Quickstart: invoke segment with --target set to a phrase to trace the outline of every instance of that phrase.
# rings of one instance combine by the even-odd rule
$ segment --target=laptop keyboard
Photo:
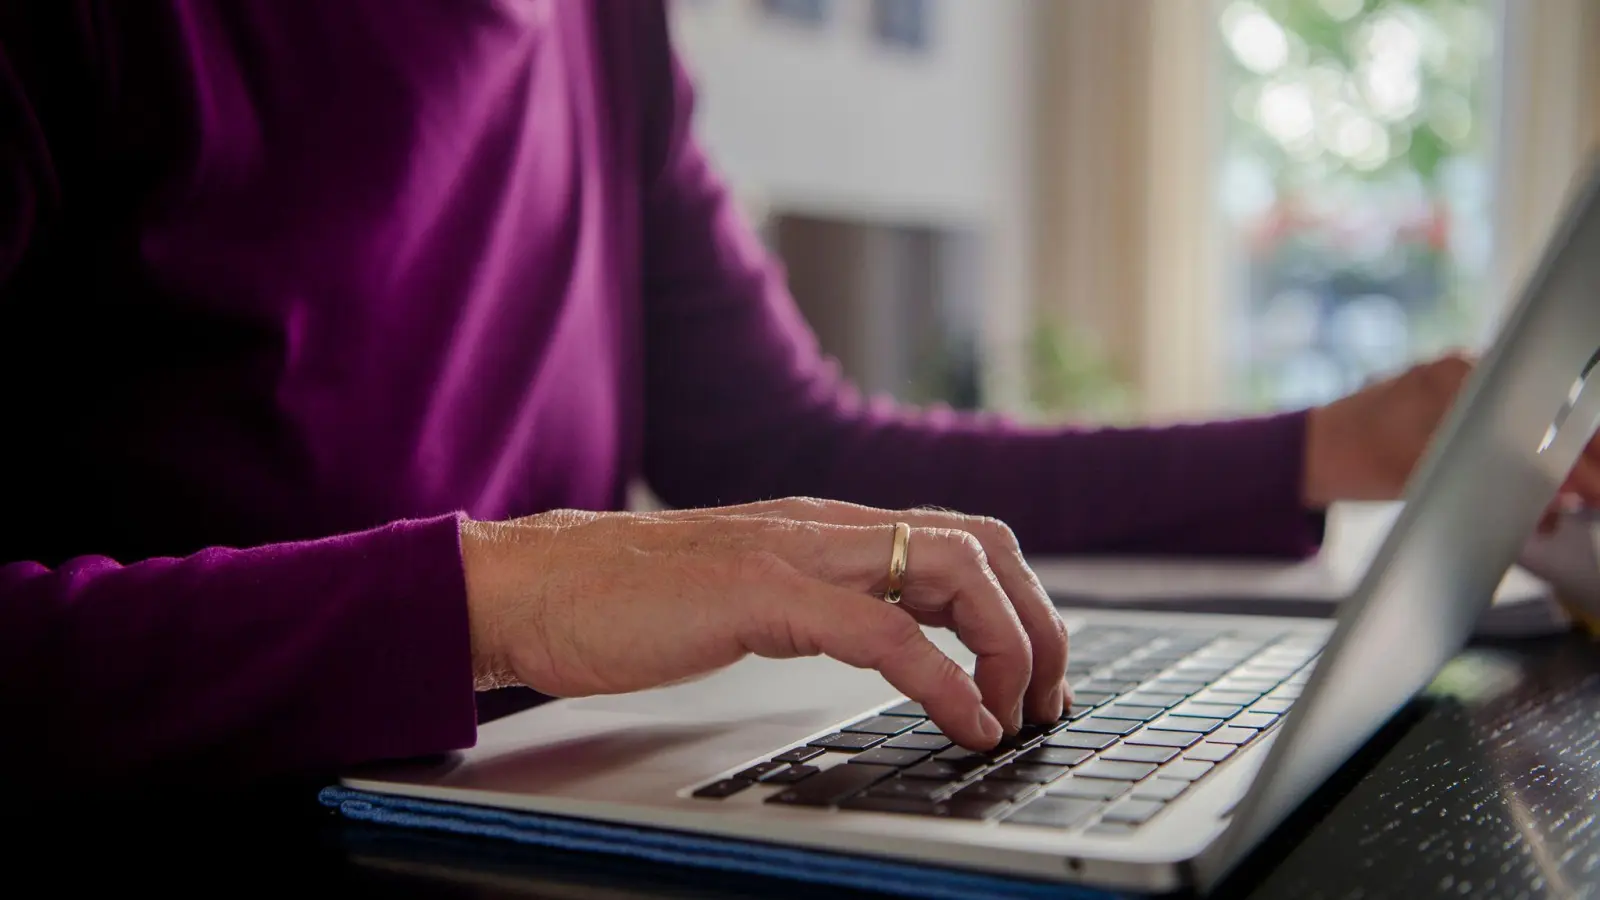
[[[764,787],[766,803],[1009,823],[1125,835],[1147,822],[1240,749],[1274,728],[1298,697],[1322,646],[1320,637],[1247,635],[1216,631],[1090,627],[1074,635],[1068,678],[1074,689],[1073,707],[1052,725],[1027,725],[989,752],[972,752],[949,742],[916,702],[899,703],[693,791],[693,796],[714,801]]]

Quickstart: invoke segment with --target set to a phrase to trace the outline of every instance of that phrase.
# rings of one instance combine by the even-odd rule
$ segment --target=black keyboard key
[[[981,752],[955,746],[935,755],[934,759],[965,767],[970,771],[986,767],[1007,759],[1013,754],[1010,750],[1002,751],[996,750]]]
[[[773,762],[800,763],[808,761],[823,754],[824,750],[818,747],[805,746],[791,749],[773,757]]]
[[[894,773],[895,769],[879,766],[837,765],[810,777],[791,787],[768,798],[767,803],[819,807],[835,806],[844,799],[861,792]]]
[[[1252,663],[1237,670],[1233,673],[1234,677],[1254,678],[1268,680],[1274,679],[1280,681],[1295,675],[1296,669],[1291,666]]]
[[[981,820],[994,817],[1006,808],[1007,804],[1001,801],[959,801],[954,799],[942,801],[874,796],[868,795],[847,800],[840,807],[851,810],[947,818],[953,818]]]
[[[1188,702],[1171,709],[1171,714],[1209,718],[1216,718],[1225,719],[1237,714],[1242,711],[1242,707],[1237,705],[1227,705],[1206,703]]]
[[[877,784],[867,791],[867,796],[905,798],[927,800],[942,800],[953,790],[953,785],[946,782],[917,778],[899,777]]]
[[[1294,646],[1288,645],[1281,645],[1266,649],[1257,656],[1262,662],[1272,662],[1297,666],[1303,665],[1316,657],[1320,653],[1316,647],[1303,645]]]
[[[855,755],[847,761],[851,764],[864,764],[881,765],[901,768],[914,765],[927,759],[930,754],[926,751],[888,748],[880,746]]]
[[[1139,686],[1139,682],[1123,680],[1093,680],[1081,685],[1082,691],[1092,694],[1106,694],[1119,695],[1133,690]],[[1075,688],[1074,697],[1079,692]]]
[[[1149,727],[1156,730],[1189,732],[1199,734],[1205,734],[1220,728],[1224,723],[1224,719],[1169,715],[1152,722]]]
[[[917,718],[926,718],[927,714],[921,704],[911,701],[907,701],[882,711],[879,715],[888,716],[899,716]]]
[[[1293,700],[1267,698],[1259,701],[1250,707],[1249,711],[1254,713],[1281,714],[1287,713],[1293,705]]]
[[[1132,745],[1124,744],[1101,753],[1101,759],[1145,763],[1164,763],[1176,757],[1179,752],[1178,748]]]
[[[881,746],[894,749],[911,750],[920,750],[930,752],[937,752],[948,748],[953,745],[950,740],[942,735],[919,734],[913,733],[899,736],[889,740]]]
[[[770,774],[762,779],[760,783],[772,785],[782,785],[795,784],[817,773],[821,770],[814,766],[803,764],[797,764]]]
[[[1189,657],[1189,652],[1160,650],[1145,654],[1140,661],[1147,667],[1155,670],[1153,677],[1159,675]]]
[[[869,793],[842,802],[839,807],[849,810],[938,817],[948,817],[948,811],[940,801],[928,798],[882,796]]]
[[[718,781],[700,788],[693,793],[693,797],[705,799],[721,799],[740,792],[752,784],[748,779],[730,778]]]
[[[1231,675],[1212,685],[1214,690],[1221,691],[1238,691],[1260,695],[1273,689],[1278,684],[1278,680],[1239,677],[1235,675]]]
[[[1072,708],[1100,706],[1110,700],[1116,695],[1109,693],[1073,690]]]
[[[985,776],[985,781],[998,780],[1023,782],[1037,784],[1047,784],[1066,774],[1068,770],[1062,766],[1013,762],[999,768]]]
[[[1098,750],[1115,743],[1116,737],[1106,734],[1074,731],[1069,728],[1049,736],[1044,743],[1044,747],[1053,747],[1077,749]]]
[[[1195,704],[1214,704],[1230,706],[1235,706],[1241,708],[1254,702],[1260,697],[1259,693],[1252,692],[1230,691],[1206,690],[1193,696],[1190,701]]]
[[[1041,796],[1008,814],[1003,821],[1010,823],[1060,828],[1070,828],[1081,824],[1096,813],[1102,806],[1101,801],[1061,796]]]
[[[1070,766],[1078,765],[1090,758],[1093,754],[1090,749],[1063,747],[1043,746],[1028,751],[1016,757],[1018,762],[1037,765]]]
[[[1144,823],[1165,807],[1163,802],[1155,800],[1134,799],[1130,798],[1121,802],[1109,809],[1103,817],[1101,821],[1135,825]]]
[[[1045,724],[1031,723],[1025,723],[1016,734],[1003,738],[1000,746],[1006,746],[1016,749],[1025,749],[1035,745],[1056,728],[1060,726],[1056,723]]]
[[[1133,786],[1133,782],[1106,779],[1080,778],[1074,776],[1063,779],[1050,786],[1047,791],[1048,796],[1067,797],[1103,801],[1111,800],[1125,793]]]
[[[918,725],[914,728],[913,733],[919,734],[943,735],[942,729],[936,724],[930,721],[926,721]]]
[[[1124,743],[1130,745],[1183,748],[1187,748],[1200,740],[1202,735],[1190,732],[1164,731],[1147,728],[1139,733],[1125,737]]]
[[[1183,661],[1174,666],[1172,672],[1183,677],[1198,680],[1211,681],[1215,680],[1233,669],[1238,664],[1231,660],[1225,661],[1219,660],[1190,658]]]
[[[1242,646],[1229,646],[1217,644],[1213,644],[1198,650],[1191,654],[1190,659],[1215,663],[1226,663],[1236,665],[1255,656],[1256,652],[1254,648]]]
[[[1271,714],[1246,712],[1232,718],[1227,724],[1231,727],[1236,727],[1256,729],[1265,729],[1276,723],[1279,717]]]
[[[1253,729],[1225,727],[1206,736],[1207,742],[1229,745],[1241,745],[1249,742],[1259,735],[1258,731]]]
[[[918,764],[905,770],[905,776],[935,780],[945,782],[958,782],[964,780],[974,772],[983,768],[984,764],[973,765],[952,763],[944,760],[932,759]]]
[[[965,786],[952,795],[952,799],[959,800],[1003,801],[1011,802],[1029,794],[1035,790],[1036,784],[1032,782],[983,780]]]
[[[1188,696],[1207,688],[1207,683],[1202,680],[1185,680],[1173,678],[1161,678],[1151,682],[1145,686],[1148,690],[1165,693]]]
[[[1224,744],[1201,744],[1188,750],[1184,755],[1186,760],[1193,760],[1217,763],[1227,759],[1235,750],[1235,746]]]
[[[1220,637],[1207,644],[1202,652],[1220,654],[1228,654],[1248,657],[1275,641],[1276,637],[1249,637],[1234,635],[1225,637]]]
[[[1140,723],[1121,719],[1112,719],[1094,715],[1075,721],[1066,730],[1057,734],[1069,732],[1090,732],[1117,735],[1127,735],[1140,727]]]
[[[944,803],[949,817],[974,820],[985,820],[994,818],[1009,808],[1009,803],[997,800],[952,797]]]
[[[892,736],[912,729],[918,724],[916,720],[898,716],[878,715],[845,726],[841,731],[849,733],[861,733]]]
[[[1184,759],[1165,766],[1158,771],[1159,779],[1176,779],[1187,782],[1197,780],[1205,775],[1214,767],[1214,763],[1192,759]]]
[[[883,736],[874,734],[841,732],[825,736],[809,742],[809,746],[844,752],[859,752],[875,746],[884,740]]]
[[[1141,722],[1145,722],[1164,714],[1166,710],[1162,707],[1137,706],[1122,702],[1118,702],[1103,707],[1096,711],[1097,716]]]
[[[1135,706],[1158,707],[1164,709],[1177,705],[1185,700],[1185,695],[1147,690],[1141,690],[1122,696],[1118,705],[1126,704]]]
[[[1112,761],[1101,758],[1085,764],[1072,770],[1075,777],[1111,779],[1115,780],[1138,781],[1148,776],[1156,770],[1157,765],[1145,763]]]
[[[773,761],[759,763],[744,770],[731,777],[735,779],[750,781],[757,781],[770,774],[788,767],[788,763],[780,761]]]
[[[1137,785],[1129,796],[1133,799],[1159,801],[1164,802],[1174,799],[1187,790],[1191,781],[1159,777],[1144,781]]]

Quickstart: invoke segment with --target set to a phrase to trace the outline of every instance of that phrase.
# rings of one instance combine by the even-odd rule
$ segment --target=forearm
[[[1314,551],[1321,538],[1321,520],[1302,506],[1305,414],[1161,428],[1119,429],[1027,429],[990,417],[872,409],[846,400],[835,404],[766,405],[770,428],[712,429],[700,435],[679,434],[681,445],[695,448],[658,467],[666,500],[685,505],[737,502],[792,495],[828,497],[888,508],[929,505],[1002,518],[1015,529],[1025,549],[1035,554],[1124,552],[1298,556]]]
[[[214,549],[181,559],[157,559],[124,566],[103,558],[81,557],[53,570],[29,562],[0,568],[0,698],[18,739],[4,742],[5,771],[84,782],[228,782],[332,768],[379,759],[439,752],[471,744],[475,734],[469,635],[456,518],[443,516],[325,540],[244,550]]]

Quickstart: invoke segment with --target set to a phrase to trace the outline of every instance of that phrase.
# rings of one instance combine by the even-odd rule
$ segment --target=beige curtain
[[[1047,0],[1041,4],[1037,33],[1041,80],[1038,165],[1037,280],[1040,309],[1045,315],[1064,320],[1104,350],[1118,374],[1134,389],[1134,415],[1147,420],[1211,413],[1221,399],[1219,340],[1224,309],[1218,291],[1213,165],[1217,118],[1214,114],[1216,13],[1209,3],[1154,0]]]

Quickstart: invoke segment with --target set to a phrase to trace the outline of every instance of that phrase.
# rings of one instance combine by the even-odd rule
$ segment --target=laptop
[[[1067,609],[1075,703],[1058,723],[1028,727],[990,753],[972,753],[951,745],[916,705],[895,694],[878,675],[822,659],[779,661],[748,659],[704,680],[631,695],[558,701],[485,725],[477,746],[436,763],[404,765],[348,776],[349,788],[1040,879],[1143,891],[1213,887],[1406,704],[1463,645],[1496,586],[1600,423],[1600,387],[1590,384],[1600,338],[1600,177],[1580,189],[1541,261],[1407,488],[1405,507],[1337,620]],[[930,634],[957,661],[970,666],[973,657],[946,632]]]

